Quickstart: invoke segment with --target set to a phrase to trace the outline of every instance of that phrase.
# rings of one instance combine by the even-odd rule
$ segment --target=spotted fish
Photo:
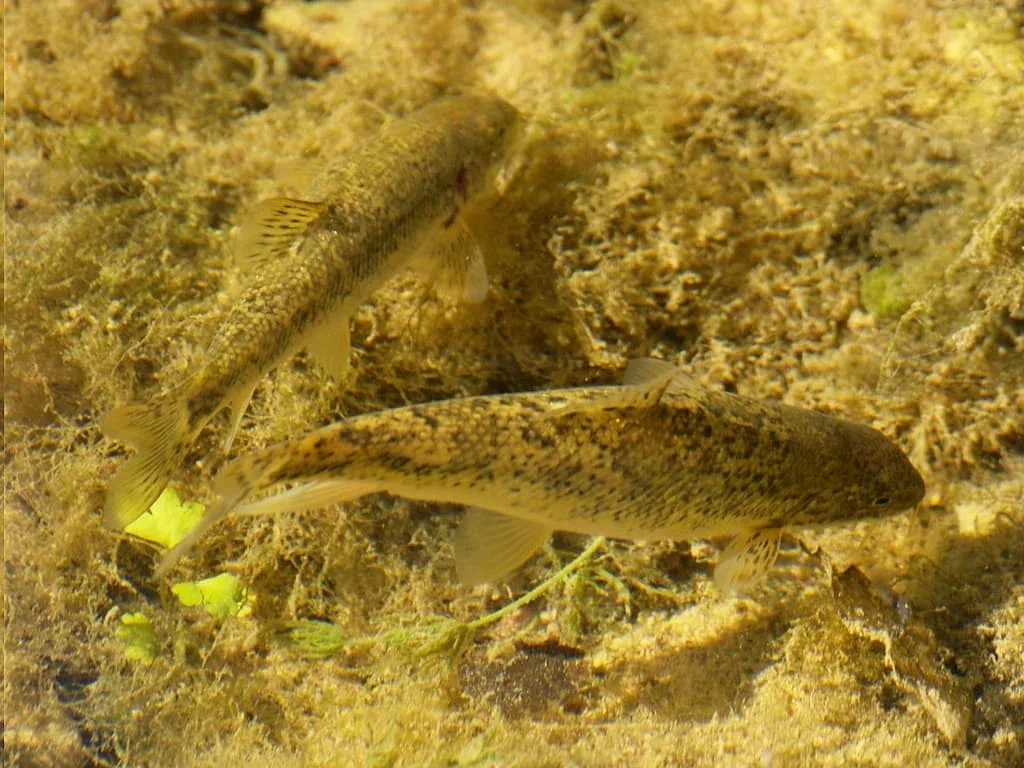
[[[925,492],[922,478],[895,444],[875,429],[810,410],[759,401],[700,386],[672,365],[657,359],[632,360],[622,385],[455,399],[359,416],[237,460],[225,467],[214,482],[221,501],[192,533],[166,556],[158,572],[167,571],[207,529],[232,512],[254,514],[310,509],[380,491],[415,500],[462,504],[470,508],[455,537],[456,570],[463,583],[492,581],[523,563],[556,530],[640,540],[736,536],[724,553],[714,576],[724,591],[732,592],[754,583],[775,560],[782,529],[881,516],[916,506]],[[284,484],[294,488],[243,504],[252,494]]]
[[[438,100],[405,118],[386,124],[374,138],[325,169],[319,186],[325,196],[315,201],[274,197],[259,203],[240,229],[235,252],[250,279],[218,327],[197,372],[173,390],[150,401],[124,405],[100,420],[105,434],[138,450],[110,481],[103,515],[108,526],[121,530],[152,505],[206,423],[223,407],[230,407],[232,418],[224,451],[229,447],[254,389],[264,373],[304,348],[335,377],[344,376],[349,362],[349,318],[370,294],[405,267],[414,267],[445,292],[480,302],[488,290],[482,253],[460,213],[490,185],[503,166],[518,117],[514,107],[492,96],[463,95]]]

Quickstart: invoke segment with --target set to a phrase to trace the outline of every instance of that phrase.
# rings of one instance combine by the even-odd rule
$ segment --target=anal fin
[[[761,581],[777,559],[783,530],[779,528],[769,528],[746,532],[736,536],[723,551],[714,572],[714,582],[722,593],[730,596],[750,591]]]
[[[479,508],[469,508],[455,535],[455,548],[456,570],[460,582],[470,586],[493,581],[522,565],[547,539],[554,529],[545,525]]]
[[[229,395],[228,404],[230,415],[230,423],[224,445],[224,456],[228,455],[241,423],[242,418],[250,403],[256,386],[255,380],[251,385],[243,385]]]

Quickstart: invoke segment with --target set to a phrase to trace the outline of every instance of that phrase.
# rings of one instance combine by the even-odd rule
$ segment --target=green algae
[[[874,316],[884,319],[898,317],[909,308],[911,302],[905,289],[901,273],[896,268],[884,266],[873,269],[867,273],[861,283],[860,297],[865,309]]]
[[[115,633],[117,638],[125,643],[124,653],[127,658],[148,666],[154,662],[159,653],[159,641],[151,623],[143,613],[127,613],[120,617]]]

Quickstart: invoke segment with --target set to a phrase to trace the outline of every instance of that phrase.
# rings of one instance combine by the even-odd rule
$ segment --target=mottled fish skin
[[[346,362],[348,317],[381,285],[417,259],[431,271],[430,258],[459,260],[459,238],[471,238],[458,215],[461,209],[485,188],[501,165],[517,118],[516,109],[494,96],[461,95],[437,101],[403,119],[386,124],[376,136],[331,169],[324,183],[331,193],[320,203],[284,200],[266,226],[251,239],[258,251],[264,241],[273,245],[264,258],[254,261],[248,283],[221,323],[198,371],[177,389],[153,401],[122,406],[100,422],[106,434],[139,449],[110,482],[104,518],[110,527],[123,528],[152,505],[202,427],[224,406],[232,407],[233,424],[228,443],[258,381],[267,371],[307,345],[315,334],[326,330],[328,344],[336,341]],[[278,241],[294,227],[297,233],[282,247]]]
[[[628,386],[583,388],[449,400],[355,417],[231,463],[215,480],[222,501],[205,530],[252,493],[283,483],[335,483],[338,492],[326,500],[346,498],[345,483],[351,484],[351,497],[380,490],[402,497],[478,507],[547,528],[631,539],[690,539],[880,516],[913,507],[925,492],[922,479],[898,447],[875,429],[824,414],[704,388],[680,374],[669,373],[669,381]],[[287,508],[268,498],[242,510],[255,512]]]

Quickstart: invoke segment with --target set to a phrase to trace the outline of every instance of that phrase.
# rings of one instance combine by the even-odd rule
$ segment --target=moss
[[[877,317],[882,318],[898,317],[909,307],[910,301],[906,294],[901,274],[895,269],[891,267],[877,267],[866,274],[861,283],[860,295],[861,301],[868,312]]]
[[[1004,4],[828,3],[796,15],[786,3],[566,2],[130,3],[78,2],[72,26],[67,5],[20,4],[5,19],[5,750],[16,764],[52,764],[443,765],[850,764],[1021,763],[1020,511],[1024,409],[1024,301],[1019,17]],[[843,569],[855,564],[873,583],[851,605],[885,619],[872,635],[843,612],[820,559],[790,551],[787,570],[755,602],[721,600],[708,584],[712,544],[615,545],[546,595],[459,639],[461,656],[417,656],[424,641],[494,614],[549,576],[585,545],[567,536],[508,585],[467,591],[454,583],[450,544],[457,512],[381,497],[300,516],[228,520],[202,543],[182,580],[231,582],[217,615],[180,605],[170,585],[151,580],[154,546],[101,529],[103,487],[124,455],[100,437],[95,418],[117,404],[175,385],[190,373],[231,293],[230,237],[251,203],[288,187],[277,168],[284,157],[331,158],[449,87],[491,88],[528,115],[527,140],[505,195],[473,213],[493,278],[487,304],[469,309],[427,299],[415,278],[398,277],[361,308],[353,322],[353,377],[341,387],[298,356],[261,382],[235,445],[243,453],[352,413],[465,394],[614,381],[627,357],[652,353],[680,362],[705,383],[841,414],[880,427],[906,447],[929,481],[922,515],[799,535]],[[213,423],[174,479],[184,496],[205,504],[224,422]],[[951,675],[974,692],[974,718],[961,728],[956,687],[943,688]],[[240,584],[260,599],[238,612]]]

